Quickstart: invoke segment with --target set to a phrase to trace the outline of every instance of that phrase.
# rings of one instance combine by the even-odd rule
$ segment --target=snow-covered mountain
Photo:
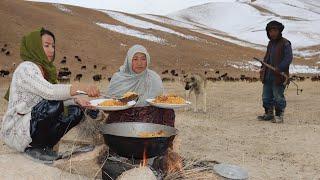
[[[320,50],[316,48],[308,49],[308,47],[320,45],[320,0],[257,0],[253,2],[246,0],[231,2],[216,2],[195,6],[172,13],[166,16],[186,23],[197,23],[212,29],[218,30],[224,32],[229,36],[255,44],[266,45],[268,40],[266,36],[265,27],[268,22],[272,20],[276,20],[282,22],[285,26],[283,34],[286,37],[291,41],[296,55],[307,56],[320,55]]]
[[[43,2],[47,2],[64,4],[77,6],[95,9],[103,9],[107,10],[120,11],[128,13],[139,14],[145,13],[149,14],[164,15],[176,11],[193,6],[202,4],[210,2],[217,2],[221,1],[228,2],[233,2],[236,0],[32,0],[30,1]]]
[[[320,0],[257,0],[253,2],[246,0],[233,0],[226,2],[218,2],[218,0],[213,0],[214,2],[194,6],[164,15],[156,15],[158,12],[151,10],[153,8],[161,10],[161,6],[157,7],[153,3],[151,9],[148,10],[149,14],[144,14],[144,6],[129,4],[133,1],[125,0],[120,4],[119,2],[94,0],[90,1],[62,0],[35,0],[38,1],[52,2],[47,5],[54,6],[61,12],[69,17],[80,17],[77,21],[89,20],[87,26],[94,29],[98,27],[99,37],[111,34],[116,34],[120,38],[113,39],[116,43],[120,43],[120,47],[126,47],[129,39],[139,39],[146,42],[155,43],[171,51],[179,59],[183,56],[183,60],[185,64],[189,64],[195,57],[199,58],[199,54],[204,60],[198,65],[205,67],[210,65],[237,68],[251,71],[255,71],[258,65],[250,61],[252,57],[264,52],[259,50],[264,50],[268,41],[265,30],[266,24],[272,20],[277,20],[281,22],[285,25],[284,36],[290,40],[294,49],[294,54],[312,60],[308,61],[300,60],[294,62],[290,68],[292,73],[320,73],[318,56],[320,56]],[[80,8],[62,5],[69,4],[90,8],[80,13],[75,9],[82,9]],[[111,4],[123,5],[122,12],[118,11],[117,7]],[[190,52],[196,49],[196,54],[193,53],[186,56],[186,52]],[[143,0],[139,3],[148,4],[149,0]],[[191,1],[185,1],[191,5],[196,2],[190,0]],[[164,56],[159,50],[158,58]],[[127,13],[137,10],[137,14]],[[177,65],[180,60],[175,60]],[[228,50],[231,53],[223,53]],[[165,57],[169,60],[173,57]],[[155,4],[160,3],[154,0]],[[190,50],[180,50],[185,48]]]
[[[36,1],[67,4],[96,9],[122,11],[122,12],[138,14],[142,17],[151,20],[181,27],[243,46],[248,46],[254,48],[261,49],[265,48],[268,40],[266,35],[265,28],[266,24],[273,19],[282,22],[285,26],[283,35],[291,41],[294,49],[294,54],[298,56],[305,57],[316,56],[320,55],[320,0],[224,0],[176,0],[172,1],[166,0],[161,1],[149,0],[134,1],[128,0],[122,0],[121,2],[114,0],[86,0],[82,1],[74,0],[32,0]],[[127,17],[122,17],[113,13],[109,13],[110,16],[123,20]],[[126,21],[131,21],[131,25],[140,22],[129,20]],[[174,33],[179,36],[176,32],[171,31],[168,33]]]

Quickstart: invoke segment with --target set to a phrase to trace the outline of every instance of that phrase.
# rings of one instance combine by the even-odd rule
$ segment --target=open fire
[[[140,160],[138,159],[132,159],[126,158],[119,156],[112,156],[108,157],[103,167],[103,179],[116,179],[120,174],[133,168],[142,167],[148,167],[152,170],[155,175],[161,179],[168,173],[173,173],[178,172],[183,170],[183,165],[181,156],[171,150],[167,150],[169,151],[163,155],[152,158],[148,158],[147,153],[147,148],[144,148],[143,157],[144,158]]]
[[[160,160],[161,164],[159,168],[166,173],[172,173],[180,171],[184,170],[183,169],[182,157],[177,153],[172,151],[173,150],[168,150],[168,152],[164,155],[160,157],[158,157],[162,159],[161,162]],[[147,166],[148,163],[147,152],[146,148],[144,148],[143,157],[142,161],[140,163],[139,167],[143,167]]]
[[[141,163],[140,162],[140,167],[144,167],[147,166],[148,161],[147,156],[147,150],[145,146],[143,153],[143,159]]]
[[[167,172],[182,171],[182,162],[178,155],[172,155],[170,150],[173,141],[177,133],[177,129],[173,127],[157,124],[137,122],[123,122],[119,123],[114,123],[106,124],[103,128],[103,136],[106,144],[112,152],[109,153],[103,169],[107,177],[111,175],[112,179],[116,179],[120,174],[133,168],[148,167],[156,176],[162,178]],[[156,134],[160,136],[147,138],[138,136],[132,136],[138,132],[133,129],[139,129],[139,131],[158,132],[165,132],[165,134]],[[128,136],[128,134],[134,134],[132,135]],[[111,179],[109,178],[102,178],[105,179]]]

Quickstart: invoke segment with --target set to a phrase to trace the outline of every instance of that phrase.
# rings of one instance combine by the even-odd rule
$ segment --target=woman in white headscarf
[[[119,71],[113,75],[109,85],[108,94],[111,96],[121,96],[127,92],[134,92],[139,95],[139,99],[135,107],[126,110],[120,111],[110,112],[106,123],[135,121],[136,122],[146,122],[174,126],[175,114],[173,110],[169,109],[163,109],[151,106],[149,106],[145,100],[149,98],[154,98],[159,95],[163,95],[163,85],[160,76],[155,72],[149,69],[150,63],[150,56],[145,47],[138,45],[134,45],[128,50],[126,58],[123,65],[121,66]]]

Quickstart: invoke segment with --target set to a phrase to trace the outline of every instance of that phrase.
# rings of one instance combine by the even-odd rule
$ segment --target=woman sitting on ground
[[[160,76],[155,72],[147,68],[150,66],[150,56],[145,47],[139,45],[135,45],[130,48],[128,52],[125,60],[123,66],[120,67],[120,71],[116,73],[112,76],[108,90],[108,95],[117,97],[121,96],[127,92],[134,92],[138,94],[139,98],[137,104],[132,108],[126,110],[109,112],[109,115],[107,119],[107,123],[122,122],[144,122],[160,124],[171,126],[173,127],[175,119],[175,112],[171,109],[164,109],[151,106],[147,105],[146,99],[150,98],[154,98],[159,95],[163,95],[163,85]]]
[[[99,91],[95,86],[91,86],[78,84],[56,84],[57,80],[56,69],[53,63],[55,56],[55,37],[51,32],[42,28],[42,29],[32,32],[23,38],[20,49],[20,55],[23,61],[13,73],[12,81],[9,89],[6,95],[8,101],[8,108],[3,118],[1,132],[1,137],[8,146],[21,152],[25,152],[32,157],[42,161],[47,161],[51,162],[59,157],[52,149],[62,137],[66,133],[80,122],[84,116],[82,108],[91,105],[87,100],[75,98],[74,105],[70,105],[64,108],[64,100],[68,100],[77,94],[76,90],[81,90],[87,92],[90,97],[99,96]]]

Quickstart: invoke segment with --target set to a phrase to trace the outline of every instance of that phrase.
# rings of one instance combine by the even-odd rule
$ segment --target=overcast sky
[[[75,5],[84,7],[100,9],[104,9],[120,11],[131,13],[140,14],[144,14],[148,13],[150,14],[165,15],[185,8],[210,2],[232,2],[236,0],[33,0],[31,1],[46,2],[52,2],[66,4]]]

